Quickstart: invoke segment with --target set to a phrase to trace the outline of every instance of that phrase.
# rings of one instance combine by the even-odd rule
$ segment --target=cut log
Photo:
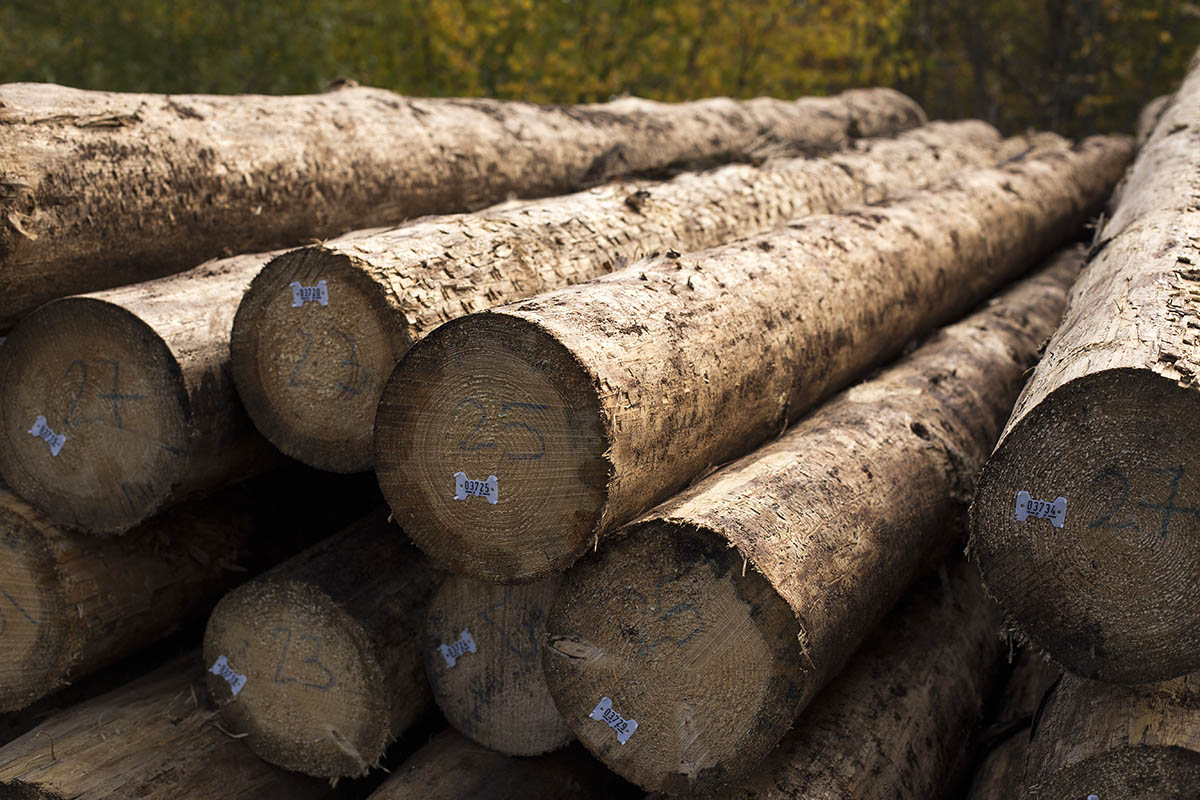
[[[208,688],[230,733],[240,736],[262,758],[287,769],[332,778],[363,775],[376,763],[389,743],[431,704],[421,656],[425,607],[439,576],[381,515],[373,515],[228,594],[214,609],[205,633],[203,652]]]
[[[562,578],[558,575],[527,585],[509,586],[481,582],[453,574],[444,581],[429,603],[425,624],[425,669],[436,701],[448,721],[464,735],[493,750],[510,755],[535,756],[562,747],[573,738],[551,699],[541,668],[541,651],[546,635],[546,619]]]
[[[828,402],[783,437],[706,478],[625,529],[609,544],[568,572],[547,625],[550,644],[542,660],[557,708],[580,740],[615,771],[648,790],[689,791],[743,778],[766,756],[922,570],[956,544],[975,473],[986,457],[1044,340],[1059,320],[1068,287],[1078,273],[1083,253],[1071,249],[1040,275],[1023,282],[965,320],[944,330],[900,363]],[[594,720],[598,701],[610,697],[614,710],[637,719],[637,731],[623,741]]]
[[[14,490],[58,524],[99,534],[123,532],[171,505],[261,473],[281,459],[258,433],[240,405],[231,375],[229,337],[236,308],[256,272],[274,253],[241,256],[209,263],[179,275],[122,288],[52,301],[23,320],[10,334],[0,352],[0,473]]]
[[[169,664],[142,679],[62,712],[0,749],[0,796],[19,800],[176,800],[180,798],[228,798],[234,800],[314,800],[331,795],[327,782],[286,772],[257,759],[247,748],[214,725],[214,712],[205,702],[197,653]]]
[[[1149,138],[1157,125],[1162,114],[1171,99],[1171,95],[1162,95],[1152,100],[1143,107],[1137,119],[1135,130],[1135,137],[1138,148],[1142,147]]]
[[[515,758],[486,748],[452,731],[447,731],[440,734],[397,769],[392,776],[370,796],[369,800],[509,800],[558,800],[562,798],[612,798],[612,781],[602,776],[603,768],[584,753],[566,751],[536,758]]]
[[[1101,137],[1067,151],[1038,152],[1000,168],[969,172],[933,191],[835,216],[811,217],[765,235],[683,257],[670,253],[594,281],[449,322],[411,348],[388,381],[376,420],[376,465],[381,487],[402,528],[428,553],[457,572],[495,581],[528,580],[564,569],[608,531],[682,488],[707,469],[751,450],[866,369],[899,351],[908,340],[960,315],[1069,239],[1105,199],[1131,154],[1125,137]]]
[[[1003,663],[999,613],[985,597],[974,571],[962,563],[917,585],[836,680],[819,697],[786,738],[752,774],[735,788],[703,796],[747,800],[791,800],[795,798],[821,798],[825,800],[860,800],[864,798],[919,800],[942,797],[982,710],[985,697],[1001,679]]]
[[[1036,724],[1026,762],[1026,797],[1044,800],[1097,797],[1101,800],[1190,800],[1196,797],[1200,783],[1200,676],[1191,675],[1159,683],[1128,687],[1089,681],[1067,673],[1050,695]]]
[[[793,218],[873,202],[947,177],[963,169],[993,164],[1005,145],[992,127],[980,122],[929,125],[893,140],[872,140],[825,159],[787,159],[759,168],[738,164],[699,174],[685,174],[666,182],[620,182],[570,196],[506,206],[477,214],[435,218],[396,229],[356,234],[290,253],[273,260],[256,278],[235,319],[232,346],[235,379],[254,424],[283,452],[317,468],[346,472],[371,468],[373,421],[385,380],[408,347],[444,322],[467,313],[602,275],[652,253],[693,250],[768,231]],[[314,300],[297,294],[312,289]]]
[[[1049,664],[1040,654],[1024,649],[1020,654],[1005,688],[997,715],[983,730],[979,738],[980,746],[979,761],[966,796],[966,800],[1013,800],[1022,796],[1025,764],[1033,721],[1047,692],[1061,677],[1061,671]]]
[[[166,275],[212,257],[294,245],[306,238],[336,235],[357,227],[387,225],[424,214],[457,212],[520,196],[556,195],[617,176],[685,163],[748,159],[765,147],[828,150],[854,137],[883,135],[923,123],[925,114],[909,99],[889,89],[853,90],[831,98],[731,100],[723,97],[671,106],[633,98],[598,105],[546,106],[481,99],[417,99],[369,88],[348,88],[321,95],[285,97],[124,94],[78,90],[47,84],[8,84],[0,87],[0,290],[5,301],[0,330],[52,297],[128,284]]]
[[[1063,667],[1085,677],[1128,684],[1163,680],[1200,670],[1200,474],[1200,453],[1191,434],[1193,421],[1200,418],[1200,213],[1195,203],[1196,175],[1200,174],[1200,56],[1127,175],[1111,220],[1104,226],[1090,263],[1073,289],[1064,319],[1032,376],[982,474],[972,512],[972,552],[988,588],[1025,635]]]
[[[0,712],[20,708],[93,671],[126,656],[189,623],[202,622],[222,594],[251,575],[295,553],[353,518],[344,506],[332,506],[317,514],[288,509],[292,491],[306,493],[329,484],[290,471],[215,495],[208,502],[184,505],[143,525],[123,537],[104,539],[63,531],[0,484]],[[338,490],[347,502],[370,498],[373,487],[357,481],[340,483]]]

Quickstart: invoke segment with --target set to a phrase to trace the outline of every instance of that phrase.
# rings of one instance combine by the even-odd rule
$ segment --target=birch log
[[[796,718],[838,672],[921,570],[954,546],[974,480],[1043,342],[1059,319],[1069,285],[1078,272],[1083,253],[1073,249],[969,318],[949,327],[892,368],[832,399],[779,439],[707,477],[620,532],[597,556],[585,558],[569,571],[547,624],[550,644],[542,658],[546,679],[559,711],[584,745],[618,773],[648,790],[691,791],[745,778],[784,736]],[[637,718],[637,730],[623,742],[595,720],[594,708],[606,696],[620,714]]]
[[[370,469],[374,417],[385,380],[408,347],[442,323],[463,314],[599,276],[652,253],[694,250],[765,232],[793,218],[873,202],[996,160],[1001,150],[1013,147],[985,122],[934,123],[891,140],[870,140],[824,159],[782,159],[760,168],[736,164],[700,174],[684,174],[666,182],[620,182],[566,197],[506,206],[481,213],[429,219],[396,229],[355,234],[275,258],[254,281],[235,318],[232,345],[235,381],[254,423],[280,450],[314,467],[344,472]],[[297,296],[308,289],[314,299]]]
[[[101,534],[122,533],[171,505],[251,477],[279,463],[278,454],[257,433],[238,400],[230,369],[229,338],[235,311],[252,278],[273,253],[239,256],[206,264],[179,275],[102,292],[59,299],[40,308],[14,328],[0,351],[0,473],[12,489],[60,525]]]
[[[428,553],[458,572],[496,581],[528,580],[564,569],[605,533],[682,488],[707,469],[745,453],[878,361],[896,354],[909,339],[953,319],[1068,241],[1103,201],[1126,165],[1132,147],[1127,137],[1097,137],[1071,150],[1041,151],[998,168],[970,172],[932,191],[838,215],[807,218],[765,235],[686,256],[670,253],[594,281],[449,322],[411,349],[390,378],[376,417],[376,465],[381,487],[403,529]]]
[[[972,569],[960,563],[937,577],[920,582],[832,684],[820,696],[781,743],[749,778],[732,788],[701,796],[734,800],[791,800],[798,798],[829,800],[928,800],[944,796],[971,733],[982,714],[984,700],[1001,679],[1002,649],[998,611],[986,598]]]
[[[228,729],[265,760],[291,770],[329,778],[360,776],[377,764],[387,746],[431,704],[421,655],[425,606],[439,576],[379,513],[363,520],[228,594],[214,609],[205,632],[203,651],[208,689]]]
[[[518,196],[558,195],[618,175],[665,168],[673,164],[749,158],[765,146],[821,150],[842,145],[851,137],[881,135],[921,124],[925,115],[910,99],[888,89],[855,90],[830,98],[737,101],[721,97],[673,106],[632,98],[597,105],[547,106],[479,99],[414,99],[373,88],[347,88],[320,95],[284,97],[128,94],[77,90],[49,84],[0,85],[0,293],[6,299],[0,330],[50,298],[158,278],[215,256],[272,249],[365,226],[389,225],[422,214],[459,212]]]
[[[1131,168],[1087,267],[1072,292],[1064,319],[1019,400],[981,477],[972,513],[972,552],[987,586],[1023,632],[1064,668],[1085,677],[1128,684],[1163,680],[1200,670],[1200,477],[1200,457],[1190,427],[1200,415],[1200,213],[1196,203],[1200,172],[1200,55]]]
[[[437,703],[449,723],[472,740],[501,753],[519,756],[534,756],[560,748],[573,738],[550,696],[541,667],[541,652],[546,636],[546,620],[561,581],[558,575],[526,585],[506,586],[450,574],[431,598],[425,618],[425,669]]]
[[[1196,797],[1200,781],[1200,676],[1190,675],[1164,682],[1128,687],[1089,681],[1068,673],[1051,693],[1031,739],[1026,766],[1026,797],[1035,800],[1096,797],[1102,800],[1189,800]]]
[[[0,712],[22,707],[95,670],[131,654],[187,624],[202,621],[223,593],[253,574],[293,554],[351,518],[348,505],[371,498],[371,487],[359,481],[339,483],[336,490],[347,506],[331,506],[319,513],[289,510],[293,492],[310,493],[316,488],[331,489],[328,479],[319,482],[291,471],[220,493],[204,503],[186,504],[139,527],[125,536],[105,540],[60,529],[0,484]]]
[[[0,796],[17,800],[161,800],[224,798],[228,800],[316,800],[332,795],[327,782],[286,772],[257,758],[244,745],[221,731],[214,723],[214,712],[204,701],[204,692],[196,654],[173,662],[135,682],[64,711],[0,749]]]

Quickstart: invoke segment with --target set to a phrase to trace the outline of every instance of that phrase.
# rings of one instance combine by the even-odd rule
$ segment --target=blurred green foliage
[[[1200,38],[1200,4],[1175,0],[833,0],[824,3],[801,0],[541,0],[120,0],[0,0],[0,81],[48,81],[88,88],[129,91],[302,93],[322,90],[340,76],[416,95],[482,95],[560,103],[604,100],[625,92],[669,101],[721,94],[735,96],[825,94],[860,85],[891,85],[915,97],[934,118],[981,117],[1010,132],[1029,127],[1050,128],[1072,135],[1131,127],[1141,104],[1175,86]]]

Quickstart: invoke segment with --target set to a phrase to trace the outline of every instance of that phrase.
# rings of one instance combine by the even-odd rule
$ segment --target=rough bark
[[[750,800],[860,800],[867,797],[893,800],[935,800],[941,796],[982,710],[984,698],[1001,677],[1002,643],[997,634],[1000,617],[979,586],[977,576],[963,563],[917,584],[902,603],[884,621],[872,639],[798,721],[794,729],[744,783],[706,796]]]
[[[362,775],[375,765],[389,743],[428,707],[431,700],[421,657],[425,606],[439,576],[381,515],[373,515],[228,594],[212,612],[204,638],[203,658],[210,671],[205,680],[229,731],[240,736],[261,757],[284,768],[330,778]]]
[[[288,773],[258,759],[238,741],[221,732],[214,723],[214,712],[205,702],[196,653],[180,659],[131,684],[74,707],[59,714],[0,749],[0,796],[21,800],[177,800],[181,798],[228,798],[232,800],[313,800],[330,796],[326,782]]]
[[[388,381],[376,420],[376,463],[381,487],[403,528],[424,550],[456,571],[498,581],[527,580],[564,569],[605,533],[688,484],[707,469],[746,453],[866,369],[898,352],[908,340],[956,317],[1069,240],[1108,194],[1132,150],[1126,137],[1089,139],[1073,150],[1035,153],[998,168],[970,172],[932,191],[834,216],[810,217],[768,234],[683,257],[669,253],[597,280],[449,322],[412,348]],[[474,483],[497,477],[495,503]],[[456,473],[476,495],[457,501]]]
[[[633,98],[598,105],[547,106],[479,99],[421,99],[370,88],[348,88],[321,95],[285,97],[124,94],[77,90],[49,84],[0,85],[0,291],[6,301],[0,331],[49,298],[159,278],[211,257],[282,247],[360,227],[386,225],[424,214],[457,212],[520,196],[555,195],[620,175],[690,163],[753,158],[763,148],[829,149],[858,136],[883,135],[923,123],[925,114],[909,99],[888,89],[854,90],[831,98],[731,100],[723,97],[672,106]]]
[[[568,573],[547,625],[550,642],[542,661],[557,708],[580,740],[615,771],[644,788],[683,792],[740,780],[756,767],[894,604],[919,572],[955,545],[975,472],[984,461],[1045,338],[1057,323],[1083,254],[1072,249],[1037,277],[1028,279],[960,323],[947,327],[917,351],[876,377],[832,399],[782,437],[713,474],[630,525],[595,557],[585,558]],[[605,695],[620,713],[637,719],[638,730],[623,743],[589,715]]]
[[[1092,794],[1104,800],[1192,800],[1200,787],[1200,676],[1190,675],[1164,682],[1128,687],[1088,681],[1067,673],[1052,692],[1038,721],[1029,746],[1025,776],[1027,797],[1034,799],[1087,798]]]
[[[185,273],[132,286],[56,300],[38,309],[12,330],[0,354],[0,473],[14,490],[58,524],[99,534],[124,532],[167,507],[255,475],[280,462],[278,455],[254,429],[237,396],[230,367],[229,336],[236,308],[256,272],[275,253],[265,253],[210,262]]]
[[[62,530],[0,484],[0,711],[20,708],[191,623],[203,621],[221,595],[250,576],[294,554],[352,519],[351,504],[378,501],[375,489],[362,480],[340,481],[335,489],[347,505],[332,505],[315,513],[294,507],[293,494],[332,489],[327,477],[288,470],[221,493],[202,503],[185,504],[115,539],[100,539]]]
[[[650,254],[700,249],[771,230],[795,218],[877,201],[994,161],[1015,142],[1002,142],[993,127],[980,122],[934,123],[892,140],[870,140],[825,159],[784,159],[760,167],[735,165],[661,182],[620,182],[566,197],[509,205],[475,214],[430,219],[396,229],[359,233],[286,254],[272,261],[255,280],[235,319],[232,346],[235,378],[252,420],[284,452],[317,468],[347,472],[371,468],[373,423],[383,385],[395,364],[410,345],[450,318],[600,276]],[[309,302],[294,308],[293,285],[314,286],[324,280],[328,304]]]
[[[425,669],[436,701],[449,723],[468,738],[498,752],[518,756],[536,756],[566,745],[573,738],[551,699],[541,668],[541,650],[546,634],[546,619],[561,581],[560,576],[517,587],[476,581],[462,576],[449,575],[430,601],[425,620]]]
[[[1200,669],[1200,455],[1194,445],[1193,422],[1200,414],[1200,238],[1200,63],[1198,59],[1127,175],[1110,220],[1104,226],[1087,268],[1073,289],[1064,319],[1025,389],[981,477],[972,513],[972,552],[988,587],[1024,633],[1064,668],[1086,677],[1122,683],[1164,680]],[[1062,497],[1066,514],[1049,518],[1016,509],[1019,492],[1049,504]]]
[[[386,782],[370,796],[370,800],[507,800],[558,800],[562,798],[611,798],[611,780],[605,780],[599,765],[584,754],[576,752],[562,752],[535,758],[515,758],[487,748],[453,731],[445,731],[400,766]]]
[[[979,738],[981,749],[979,762],[965,800],[1013,800],[1022,796],[1025,764],[1033,721],[1047,693],[1061,676],[1061,671],[1049,664],[1039,655],[1025,648],[1020,654],[1008,681],[996,717],[983,729]]]

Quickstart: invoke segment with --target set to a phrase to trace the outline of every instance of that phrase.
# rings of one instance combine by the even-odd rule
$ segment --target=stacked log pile
[[[1007,141],[982,121],[930,122],[909,98],[881,88],[792,101],[712,99],[672,105],[631,98],[583,107],[408,97],[356,86],[306,98],[125,95],[32,84],[0,85],[0,397],[0,713],[45,708],[69,682],[74,706],[14,721],[15,739],[0,733],[0,798],[339,798],[578,797],[907,798],[1031,796],[1173,796],[1196,784],[1195,632],[1188,437],[1195,362],[1191,180],[1199,170],[1200,66],[1175,95],[1148,105],[1134,138],[1107,134],[1072,143],[1047,132]],[[1005,630],[1032,645],[1004,691]],[[1135,568],[1103,580],[1079,564],[1126,560]],[[1081,576],[1101,597],[1052,594]],[[1091,683],[1092,679],[1165,681],[1131,688]],[[962,557],[971,498],[971,566]],[[1087,224],[1109,212],[1089,250]],[[1075,672],[1046,689],[1058,663]]]

